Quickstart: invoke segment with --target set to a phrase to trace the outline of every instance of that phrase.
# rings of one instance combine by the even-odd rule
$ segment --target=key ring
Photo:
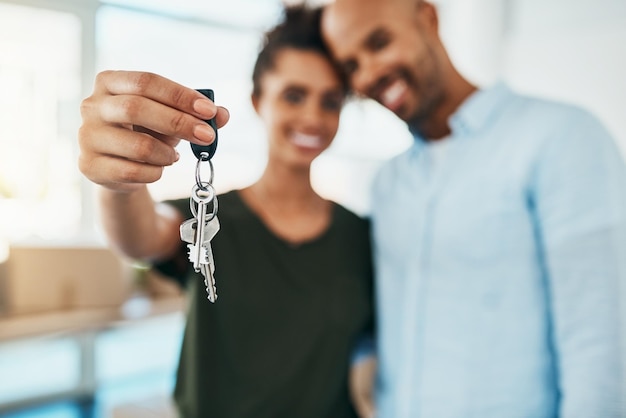
[[[196,186],[202,190],[207,191],[205,184],[212,185],[214,176],[214,171],[212,162],[209,157],[209,153],[205,151],[206,152],[201,152],[196,165],[195,176],[196,182]],[[203,162],[209,162],[210,174],[209,182],[202,182],[200,172],[200,164]]]
[[[218,202],[217,195],[214,189],[210,183],[204,182],[199,185],[197,184],[193,186],[192,191],[192,199],[190,199],[190,209],[192,213],[193,217],[197,217],[197,208],[193,203],[194,201],[198,203],[212,201],[212,208],[211,212],[207,214],[206,222],[210,222],[217,214],[218,208]]]

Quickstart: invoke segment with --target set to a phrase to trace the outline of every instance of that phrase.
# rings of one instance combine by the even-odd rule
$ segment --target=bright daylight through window
[[[80,214],[80,181],[76,164],[75,143],[80,95],[80,51],[81,27],[79,19],[71,14],[0,3],[0,105],[0,240],[47,239],[60,239],[78,233]]]

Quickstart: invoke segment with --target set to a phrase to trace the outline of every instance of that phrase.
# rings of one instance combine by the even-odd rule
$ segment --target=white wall
[[[488,84],[501,78],[520,91],[579,104],[596,114],[615,136],[622,150],[626,153],[626,40],[626,0],[597,0],[592,2],[584,0],[440,0],[439,4],[441,15],[442,35],[449,48],[452,59],[469,78],[481,85]]]

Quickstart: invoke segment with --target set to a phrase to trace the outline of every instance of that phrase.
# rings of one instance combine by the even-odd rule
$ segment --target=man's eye
[[[375,51],[380,50],[387,46],[389,42],[389,39],[385,36],[376,36],[370,40],[369,44],[370,50]]]

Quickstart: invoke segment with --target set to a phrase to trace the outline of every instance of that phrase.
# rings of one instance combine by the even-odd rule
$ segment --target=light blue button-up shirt
[[[590,114],[576,107],[520,96],[502,84],[472,94],[450,119],[451,134],[441,168],[435,170],[431,146],[417,135],[413,147],[384,165],[374,183],[372,214],[377,284],[379,379],[377,403],[380,418],[611,418],[619,416],[623,378],[620,354],[620,284],[626,272],[626,171],[622,156],[609,134]]]

